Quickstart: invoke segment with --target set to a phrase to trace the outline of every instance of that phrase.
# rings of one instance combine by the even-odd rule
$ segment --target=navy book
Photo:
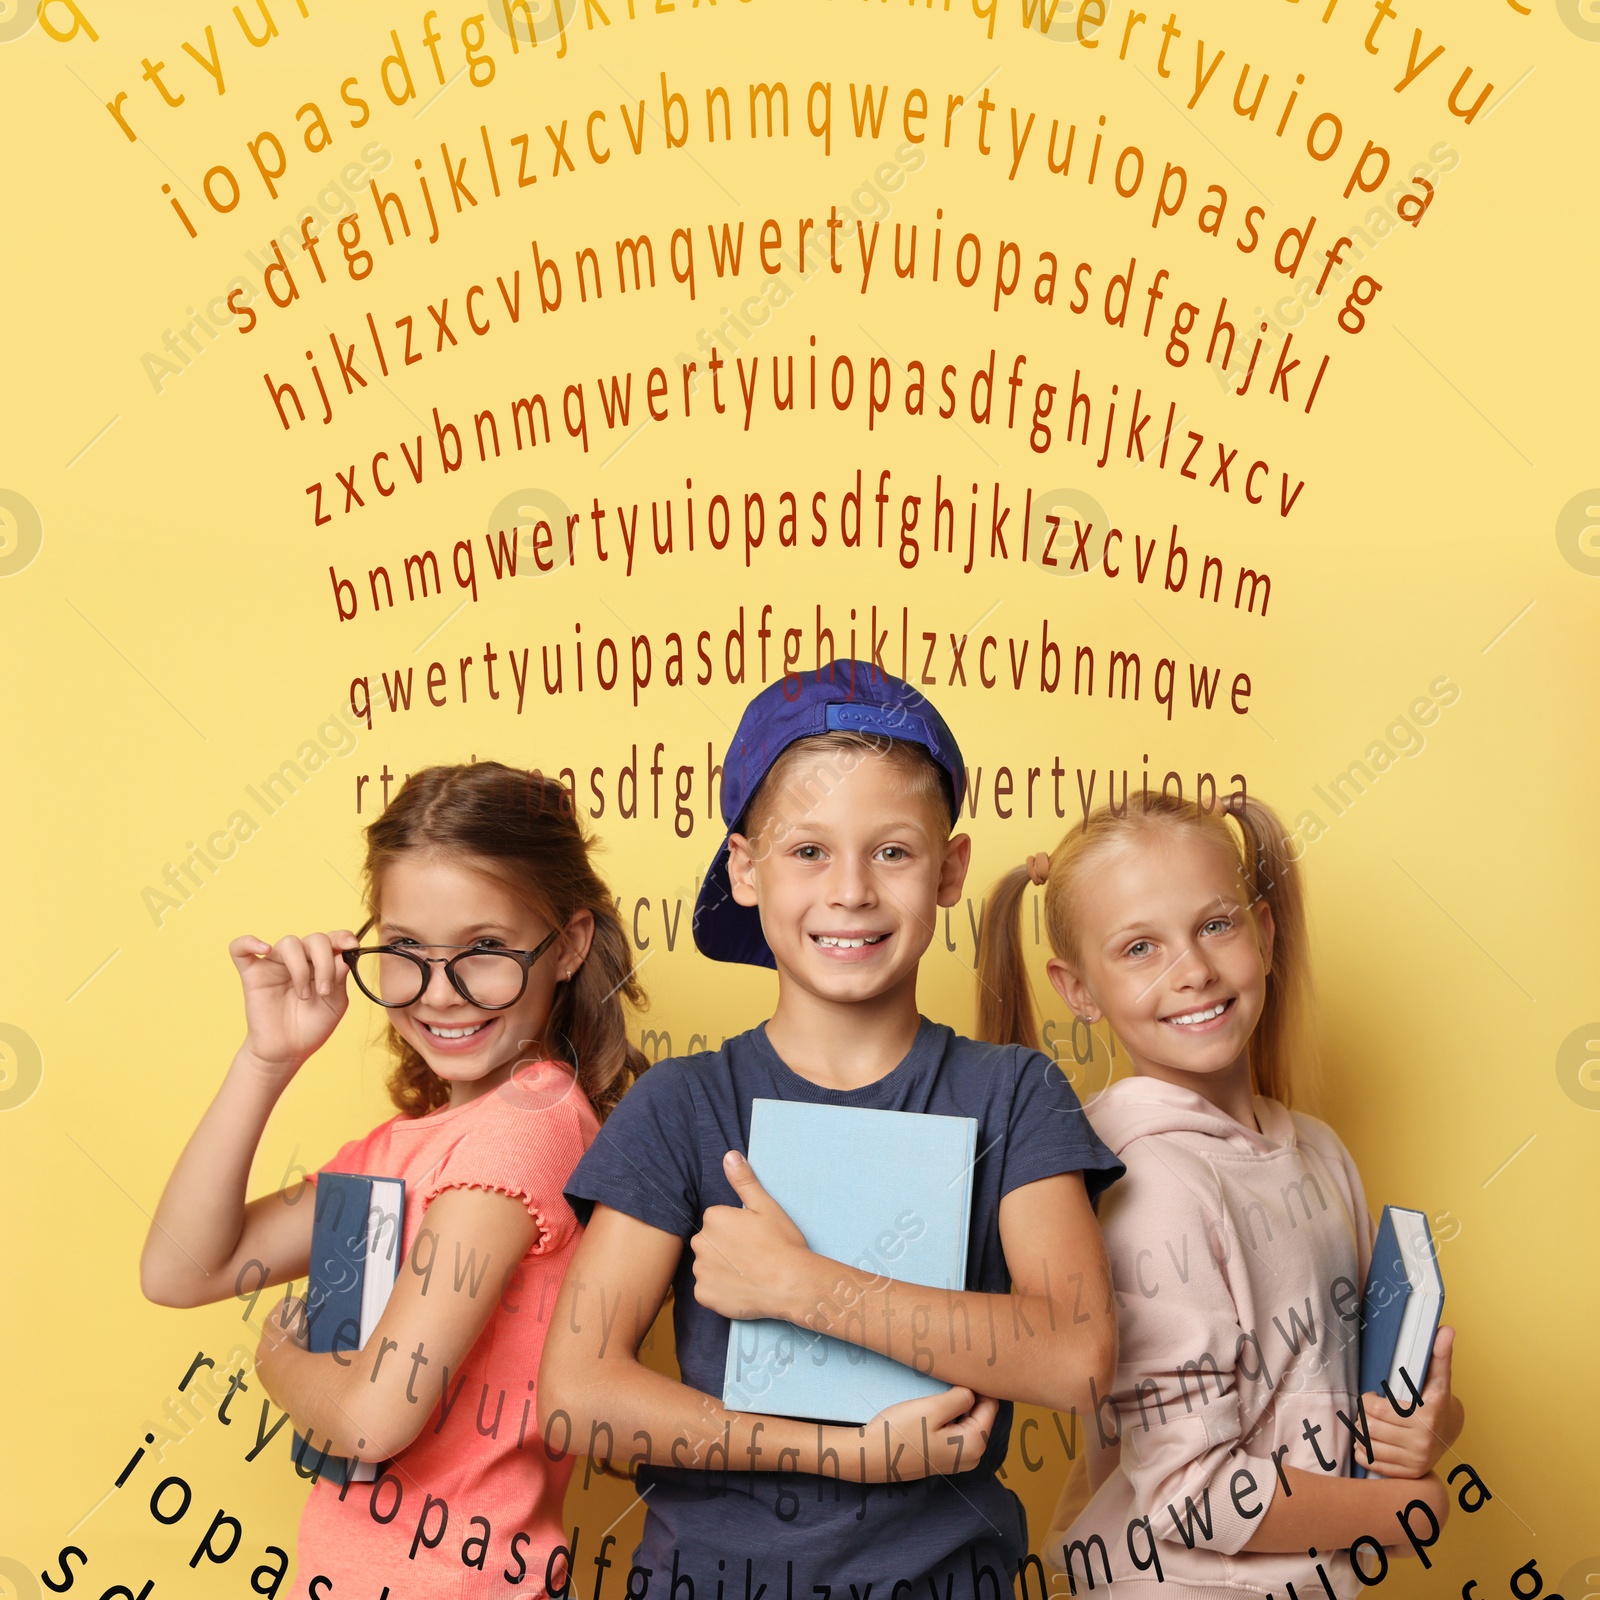
[[[309,1350],[318,1353],[361,1349],[379,1320],[398,1273],[402,1249],[404,1183],[398,1179],[328,1172],[318,1175],[306,1299]],[[309,1476],[312,1471],[337,1483],[374,1481],[377,1463],[320,1453],[296,1432],[293,1443],[293,1458]]]
[[[760,1184],[789,1214],[815,1253],[883,1277],[944,1291],[964,1289],[977,1127],[976,1119],[762,1099],[753,1101],[748,1160]],[[730,1328],[723,1399],[733,1409],[834,1422],[864,1423],[890,1403],[942,1393],[951,1386],[881,1354],[783,1320],[734,1321]]]
[[[1388,1206],[1384,1207],[1362,1298],[1359,1385],[1361,1394],[1382,1393],[1385,1385],[1398,1410],[1414,1405],[1413,1388],[1420,1393],[1425,1380],[1444,1302],[1444,1289],[1426,1216],[1418,1211]],[[1356,1449],[1355,1476],[1367,1476],[1359,1445]]]

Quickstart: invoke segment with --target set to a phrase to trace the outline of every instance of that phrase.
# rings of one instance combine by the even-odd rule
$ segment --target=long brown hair
[[[1263,899],[1271,908],[1275,934],[1263,1012],[1248,1044],[1249,1062],[1256,1093],[1290,1104],[1292,1063],[1306,1063],[1310,979],[1305,904],[1300,877],[1282,823],[1267,805],[1246,797],[1214,810],[1167,794],[1152,794],[1144,801],[1092,813],[1083,826],[1073,828],[1050,853],[1044,887],[1045,918],[1053,954],[1077,968],[1080,962],[1078,895],[1083,876],[1108,848],[1167,829],[1182,829],[1226,849],[1238,865],[1250,906]],[[1036,1046],[1041,1036],[1023,953],[1020,922],[1023,897],[1034,875],[1026,863],[1005,874],[991,889],[980,942],[978,968],[978,1034],[988,1041]],[[1237,834],[1226,825],[1228,816],[1238,826]]]
[[[387,808],[368,828],[363,876],[367,909],[376,920],[383,871],[393,860],[413,852],[439,853],[492,865],[500,878],[554,928],[563,928],[577,911],[588,909],[595,927],[588,954],[569,981],[558,985],[545,1034],[550,1041],[561,1035],[571,1045],[579,1085],[601,1119],[616,1105],[629,1081],[647,1068],[649,1059],[627,1041],[625,1003],[642,1010],[648,1001],[635,975],[624,929],[611,894],[589,859],[595,844],[582,834],[567,790],[555,779],[488,761],[468,765],[434,766],[412,774]],[[395,1107],[413,1117],[447,1104],[450,1085],[431,1071],[418,1052],[390,1026],[387,1039],[396,1062],[387,1085]]]

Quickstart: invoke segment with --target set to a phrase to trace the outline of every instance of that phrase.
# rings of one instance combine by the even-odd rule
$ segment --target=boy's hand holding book
[[[810,1250],[800,1229],[759,1181],[748,1161],[737,1152],[728,1152],[723,1168],[742,1205],[706,1207],[700,1231],[692,1239],[696,1299],[707,1308],[733,1320],[773,1318],[805,1327],[828,1296],[835,1292],[839,1264]],[[998,1402],[959,1385],[887,1405],[866,1424],[864,1436],[854,1428],[840,1429],[839,1449],[854,1448],[863,1436],[872,1442],[866,1456],[868,1482],[893,1482],[968,1471],[978,1465],[997,1417]]]
[[[900,1401],[883,1409],[865,1425],[865,1435],[874,1441],[873,1467],[879,1464],[878,1445],[881,1440],[884,1470],[870,1472],[868,1481],[889,1482],[939,1475],[953,1475],[978,1466],[998,1414],[998,1401],[989,1397],[975,1397],[972,1390],[958,1385],[929,1396]]]
[[[805,1314],[828,1289],[822,1281],[829,1263],[811,1251],[798,1227],[761,1185],[747,1160],[737,1152],[728,1152],[723,1168],[742,1205],[706,1207],[700,1232],[692,1238],[696,1298],[704,1307],[730,1319],[773,1318],[804,1325]]]

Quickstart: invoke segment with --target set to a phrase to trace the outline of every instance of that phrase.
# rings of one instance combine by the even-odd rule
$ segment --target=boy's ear
[[[734,901],[742,906],[757,907],[758,899],[754,882],[754,870],[755,858],[751,842],[745,835],[734,833],[729,835],[729,850],[728,871],[731,891]]]
[[[1046,963],[1046,972],[1050,983],[1077,1017],[1097,1017],[1102,1010],[1081,978],[1063,959],[1052,957]]]
[[[947,843],[941,869],[936,904],[948,907],[958,904],[970,864],[971,838],[964,833],[952,837]]]

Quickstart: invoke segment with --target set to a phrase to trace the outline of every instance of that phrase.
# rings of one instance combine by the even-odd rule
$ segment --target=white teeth
[[[880,942],[886,935],[864,937],[844,938],[835,936],[817,935],[814,940],[823,947],[853,949]]]
[[[488,1025],[484,1023],[465,1028],[450,1029],[424,1024],[425,1028],[436,1037],[445,1040],[455,1040],[469,1037]]]
[[[1226,1002],[1220,1002],[1214,1007],[1206,1011],[1187,1014],[1167,1019],[1175,1025],[1182,1025],[1198,1023],[1210,1020],[1221,1014],[1226,1008]]]

